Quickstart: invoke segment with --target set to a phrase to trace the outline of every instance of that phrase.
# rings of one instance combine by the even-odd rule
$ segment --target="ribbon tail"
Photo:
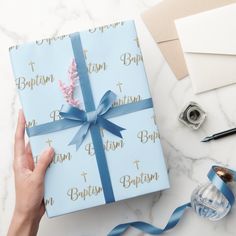
[[[111,133],[121,138],[123,138],[121,132],[122,131],[126,129],[124,128],[119,126],[107,120],[100,116],[98,116],[98,120],[97,121],[101,128],[105,129]]]
[[[74,145],[75,143],[76,147],[76,151],[78,150],[85,138],[88,132],[90,125],[90,123],[85,123],[79,130],[75,135],[69,144],[70,145]]]
[[[121,236],[124,232],[128,230],[129,227],[133,227],[145,233],[147,233],[153,235],[159,235],[170,229],[174,228],[178,223],[183,215],[185,213],[186,209],[191,207],[191,203],[187,203],[175,209],[170,218],[168,223],[167,224],[164,229],[159,228],[147,223],[139,221],[122,224],[119,225],[112,229],[112,231],[106,236]]]

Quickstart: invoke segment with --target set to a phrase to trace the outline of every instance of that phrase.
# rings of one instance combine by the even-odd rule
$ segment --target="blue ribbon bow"
[[[121,130],[125,130],[125,129],[109,121],[105,118],[102,116],[106,113],[107,113],[116,99],[116,94],[109,90],[103,95],[97,108],[95,111],[87,112],[78,108],[69,105],[63,106],[59,114],[62,118],[79,122],[80,125],[82,122],[82,125],[69,144],[70,145],[76,145],[76,151],[79,148],[86,136],[89,130],[91,125],[97,125],[102,128],[119,137],[122,138]]]

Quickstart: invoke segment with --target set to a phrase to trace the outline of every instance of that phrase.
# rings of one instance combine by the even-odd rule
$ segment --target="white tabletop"
[[[193,95],[190,78],[177,81],[145,27],[139,18],[139,14],[160,0],[69,0],[42,0],[38,1],[22,0],[0,0],[0,140],[0,235],[6,235],[14,206],[14,178],[12,169],[13,149],[13,140],[16,123],[17,113],[20,106],[9,61],[8,47],[21,42],[68,33],[95,26],[125,19],[137,18],[137,27],[155,107],[164,152],[168,167],[171,186],[169,190],[136,198],[67,215],[52,219],[48,219],[45,215],[40,225],[39,236],[55,235],[60,236],[103,236],[118,223],[136,220],[143,220],[158,226],[164,226],[173,210],[178,206],[189,201],[192,191],[198,184],[207,181],[206,175],[211,165],[216,164],[228,165],[236,170],[236,135],[208,143],[201,143],[200,140],[207,135],[236,126],[236,84],[199,95]],[[171,236],[197,236],[201,235],[216,236],[231,236],[236,234],[235,222],[236,216],[235,206],[231,213],[226,218],[219,222],[210,222],[199,217],[190,209],[177,227],[167,235]],[[178,112],[190,101],[194,101],[200,104],[207,113],[207,120],[199,131],[194,131],[186,127],[177,120]],[[126,235],[144,235],[138,231],[132,230]]]

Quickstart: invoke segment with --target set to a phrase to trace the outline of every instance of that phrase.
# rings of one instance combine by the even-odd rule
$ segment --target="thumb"
[[[35,174],[43,178],[44,178],[47,168],[53,159],[54,155],[54,151],[52,147],[47,148],[42,154],[41,154],[38,162],[34,170]]]

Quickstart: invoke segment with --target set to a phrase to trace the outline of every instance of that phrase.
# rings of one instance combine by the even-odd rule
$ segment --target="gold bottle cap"
[[[233,173],[229,170],[227,168],[221,167],[216,167],[214,168],[216,172],[216,173],[225,183],[232,182],[234,178]]]

